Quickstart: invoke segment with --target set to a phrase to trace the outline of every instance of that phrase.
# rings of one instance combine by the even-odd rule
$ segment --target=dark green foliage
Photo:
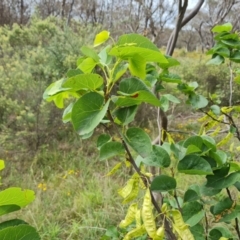
[[[68,127],[61,124],[61,112],[55,110],[52,104],[48,104],[42,100],[42,94],[45,88],[51,83],[57,80],[60,76],[64,76],[69,68],[75,68],[77,57],[81,54],[80,48],[85,40],[93,34],[91,29],[75,23],[74,30],[69,27],[65,27],[63,22],[53,17],[42,20],[34,15],[27,26],[21,27],[15,23],[12,28],[5,26],[0,28],[0,44],[1,48],[0,61],[0,152],[3,149],[9,153],[17,151],[34,151],[44,144],[52,143],[54,139],[61,139],[67,137],[69,131]],[[68,75],[74,75],[73,69]],[[82,72],[78,69],[77,73]]]

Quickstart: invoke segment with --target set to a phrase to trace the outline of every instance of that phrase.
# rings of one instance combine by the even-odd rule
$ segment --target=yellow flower
[[[38,188],[42,190],[42,191],[46,191],[47,189],[47,187],[45,183],[39,183],[38,186]]]
[[[69,175],[74,174],[74,170],[68,170],[68,173]]]

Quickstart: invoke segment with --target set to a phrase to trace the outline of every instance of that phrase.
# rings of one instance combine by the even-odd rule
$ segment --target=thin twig
[[[206,224],[205,231],[206,236],[205,239],[207,240],[208,238],[208,229],[209,227],[207,215],[205,212],[205,220]]]
[[[182,210],[180,204],[178,200],[176,189],[174,191],[174,197],[178,206],[179,211],[182,212]]]
[[[207,112],[206,112],[201,109],[199,109],[199,110],[208,116],[213,120],[220,123],[224,124],[229,125],[229,122],[225,122],[217,119],[212,116]]]
[[[229,98],[229,105],[231,108],[232,104],[233,89],[233,73],[231,61],[230,60],[229,64],[230,79],[229,80],[229,89],[230,93]]]
[[[240,141],[240,132],[232,116],[226,113],[221,112],[228,118],[229,122],[229,124],[235,128],[236,130],[237,139]]]
[[[240,240],[240,231],[239,227],[238,218],[235,218],[235,229]],[[226,189],[226,190],[230,200],[233,201],[233,198],[232,198],[230,190],[227,188]]]

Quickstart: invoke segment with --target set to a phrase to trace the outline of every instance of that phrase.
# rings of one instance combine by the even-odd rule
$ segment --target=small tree
[[[155,239],[181,239],[185,240],[198,239],[235,239],[235,234],[229,231],[228,223],[234,220],[236,233],[240,237],[238,222],[239,206],[231,193],[235,186],[239,190],[240,172],[239,164],[235,160],[234,151],[230,152],[222,149],[231,136],[238,135],[237,127],[232,115],[239,113],[239,107],[221,108],[215,104],[206,110],[206,115],[201,119],[203,123],[198,135],[189,137],[179,142],[175,142],[167,130],[162,133],[159,125],[160,135],[166,135],[159,144],[152,144],[150,137],[143,129],[133,126],[133,121],[140,105],[144,102],[156,107],[163,112],[168,110],[169,102],[181,103],[177,97],[164,90],[164,86],[169,84],[187,97],[187,102],[195,109],[206,109],[209,101],[204,97],[195,93],[198,85],[195,81],[188,84],[182,81],[178,75],[170,73],[170,69],[180,64],[177,60],[169,56],[163,55],[151,41],[141,35],[133,34],[121,35],[116,44],[107,31],[103,31],[95,37],[93,47],[82,46],[81,50],[84,55],[77,60],[77,69],[72,69],[67,72],[67,77],[51,84],[44,93],[44,98],[55,103],[59,107],[63,107],[65,98],[73,100],[65,109],[63,115],[63,122],[71,122],[77,133],[84,139],[91,137],[96,128],[102,125],[106,128],[106,133],[99,135],[97,142],[101,161],[114,157],[119,160],[116,165],[107,175],[113,175],[130,165],[134,168],[134,172],[127,182],[118,192],[123,200],[122,204],[130,204],[125,219],[120,222],[118,228],[109,230],[102,239]],[[214,28],[215,32],[220,32],[215,38],[221,42],[213,51],[213,63],[226,58],[238,60],[240,39],[238,35],[230,33],[231,29],[228,25]],[[230,126],[228,134],[221,141],[216,141],[209,130],[213,129],[215,135],[222,124]],[[198,180],[190,182],[189,186],[180,187],[185,177],[189,178],[194,175],[199,176]],[[111,38],[111,44],[98,51],[94,49]],[[149,172],[148,167],[156,167],[160,172],[154,175]],[[213,200],[221,192],[225,198],[219,201]],[[154,196],[155,192],[160,194],[160,200]],[[108,130],[110,126],[114,128],[114,133]],[[161,93],[159,99],[155,96]]]

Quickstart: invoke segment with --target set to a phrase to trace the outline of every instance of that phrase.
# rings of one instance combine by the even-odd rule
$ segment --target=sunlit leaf
[[[86,74],[80,74],[72,77],[68,79],[64,82],[63,87],[73,89],[71,90],[77,91],[83,89],[95,90],[96,89],[103,85],[103,79],[100,75],[92,73],[88,73]]]
[[[98,46],[105,42],[109,39],[110,33],[111,32],[109,32],[105,30],[96,35],[94,42],[94,47]]]
[[[109,103],[109,101],[103,106],[104,102],[104,98],[100,94],[93,92],[89,92],[84,95],[80,98],[78,100],[74,105],[72,109],[72,122],[75,130],[81,135],[87,134],[92,131],[97,127],[104,117],[107,111]]]
[[[214,27],[213,26],[212,32],[220,33],[221,32],[229,32],[231,31],[233,27],[231,23],[226,23],[222,25],[218,25]]]

